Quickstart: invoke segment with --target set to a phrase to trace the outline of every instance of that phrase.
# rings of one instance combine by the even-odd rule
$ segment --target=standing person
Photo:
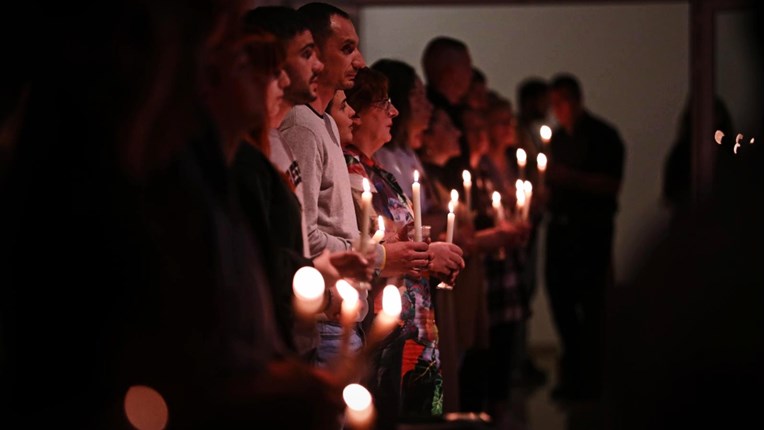
[[[422,65],[427,83],[427,94],[428,98],[435,108],[440,108],[448,114],[453,124],[464,134],[461,118],[461,103],[469,90],[473,74],[472,61],[468,48],[464,42],[448,37],[441,36],[430,41],[426,47],[422,57]],[[466,142],[463,138],[460,142],[461,154],[449,161],[447,165],[448,174],[445,178],[447,187],[459,189],[461,185],[461,172],[469,167],[469,149]]]
[[[549,206],[550,218],[547,243],[546,283],[554,320],[562,343],[561,378],[552,394],[556,399],[598,397],[601,385],[602,334],[606,291],[612,283],[612,246],[614,231],[614,218],[623,171],[625,149],[618,132],[611,126],[591,114],[584,108],[582,92],[578,80],[572,75],[565,74],[554,77],[551,86],[551,106],[560,126],[555,130],[550,143],[551,152],[547,180],[550,192]]]
[[[389,279],[385,282],[403,286],[402,295],[403,307],[401,317],[403,324],[399,337],[384,348],[376,381],[377,387],[387,387],[379,394],[386,399],[397,399],[400,392],[399,414],[406,418],[435,416],[443,413],[443,379],[441,374],[435,311],[429,284],[429,277],[415,272],[411,272],[398,279]],[[353,142],[345,148],[345,159],[353,181],[355,194],[360,195],[361,190],[356,185],[366,177],[374,189],[372,204],[376,213],[383,216],[395,237],[406,237],[410,225],[414,220],[412,205],[393,176],[373,161],[373,156],[391,137],[392,122],[399,112],[389,99],[387,78],[380,72],[366,68],[360,71],[354,87],[347,92],[349,105],[357,112],[361,122],[353,131]],[[428,269],[432,275],[438,276],[450,283],[464,266],[461,256],[462,252],[455,244],[433,241],[428,246]]]

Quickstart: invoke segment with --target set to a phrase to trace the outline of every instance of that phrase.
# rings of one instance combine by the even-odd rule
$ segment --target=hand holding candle
[[[462,173],[463,181],[463,185],[465,194],[466,202],[466,209],[469,215],[471,211],[471,189],[472,185],[471,176],[470,172],[464,169]]]
[[[414,172],[414,181],[412,185],[413,206],[414,218],[414,239],[417,243],[422,241],[422,228],[421,209],[420,190],[419,177],[419,173],[416,169]]]
[[[516,152],[517,163],[519,172],[519,178],[525,179],[526,175],[525,169],[527,162],[527,155],[524,149],[518,148]]]

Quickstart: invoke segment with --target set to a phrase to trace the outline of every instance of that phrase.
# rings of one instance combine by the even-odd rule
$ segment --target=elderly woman
[[[401,316],[403,326],[398,337],[383,349],[376,381],[377,397],[389,400],[400,396],[398,403],[401,416],[431,416],[441,414],[443,397],[437,334],[428,277],[421,273],[409,271],[401,277],[390,277],[387,282],[399,285],[402,291],[403,310]],[[386,229],[394,232],[386,241],[406,240],[408,227],[413,221],[412,203],[391,173],[385,170],[372,159],[375,154],[390,139],[393,120],[399,113],[389,98],[387,78],[382,73],[369,69],[361,69],[357,75],[354,87],[346,92],[348,104],[357,112],[360,122],[354,129],[352,143],[344,149],[353,188],[360,187],[363,178],[368,179],[373,189],[372,203],[376,214],[382,215],[386,221]],[[429,263],[423,268],[449,282],[464,265],[459,247],[444,242],[435,242],[428,245]],[[400,387],[395,385],[393,381],[400,382]]]

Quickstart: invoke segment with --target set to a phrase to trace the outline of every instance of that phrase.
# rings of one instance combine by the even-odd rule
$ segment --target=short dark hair
[[[337,15],[350,20],[350,16],[344,11],[332,5],[318,2],[312,2],[301,7],[296,11],[302,15],[313,35],[314,41],[319,47],[323,46],[326,41],[329,37],[331,33],[330,21],[332,16]]]
[[[436,71],[435,69],[440,69],[446,64],[443,60],[445,54],[456,52],[467,53],[468,49],[467,45],[461,41],[450,37],[440,36],[431,40],[427,45],[423,53],[422,60],[422,64],[423,70],[429,82],[431,81]]]
[[[251,10],[246,13],[244,17],[244,31],[249,34],[254,33],[269,33],[276,37],[283,46],[290,40],[305,31],[309,30],[308,24],[303,16],[295,10],[291,8],[282,6],[263,6]]]
[[[417,77],[416,71],[409,65],[401,61],[389,59],[384,59],[376,61],[372,66],[372,69],[382,73],[387,77],[389,83],[388,94],[393,104],[400,114],[393,119],[391,130],[392,139],[390,144],[399,145],[403,145],[407,144],[407,132],[406,128],[411,116],[410,94],[414,87]]]
[[[571,100],[578,101],[582,101],[582,94],[581,87],[578,80],[573,74],[563,73],[553,77],[550,87],[551,90],[562,91],[566,92],[568,96]]]
[[[541,78],[532,77],[524,80],[518,85],[517,100],[520,108],[523,109],[526,104],[535,100],[549,91],[549,85]]]
[[[388,97],[388,79],[384,74],[378,71],[366,67],[359,70],[354,81],[354,86],[350,89],[345,91],[346,95],[347,103],[358,113],[369,107],[374,103],[382,100]]]

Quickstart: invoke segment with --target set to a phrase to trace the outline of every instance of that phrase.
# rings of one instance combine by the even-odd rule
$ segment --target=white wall
[[[415,7],[366,7],[361,10],[359,30],[363,54],[369,64],[380,58],[396,58],[407,62],[421,71],[420,56],[427,42],[435,36],[446,35],[463,40],[470,47],[474,64],[486,73],[490,86],[515,101],[515,87],[522,79],[534,75],[546,78],[565,70],[578,76],[583,86],[586,104],[594,113],[607,119],[619,129],[627,148],[624,182],[620,201],[615,252],[617,281],[628,279],[635,268],[633,261],[651,235],[652,226],[663,226],[667,216],[660,204],[663,161],[675,136],[678,119],[686,98],[689,80],[688,4],[640,5]],[[532,342],[539,344],[556,342],[543,294],[539,294],[534,305],[536,316],[532,321]]]

